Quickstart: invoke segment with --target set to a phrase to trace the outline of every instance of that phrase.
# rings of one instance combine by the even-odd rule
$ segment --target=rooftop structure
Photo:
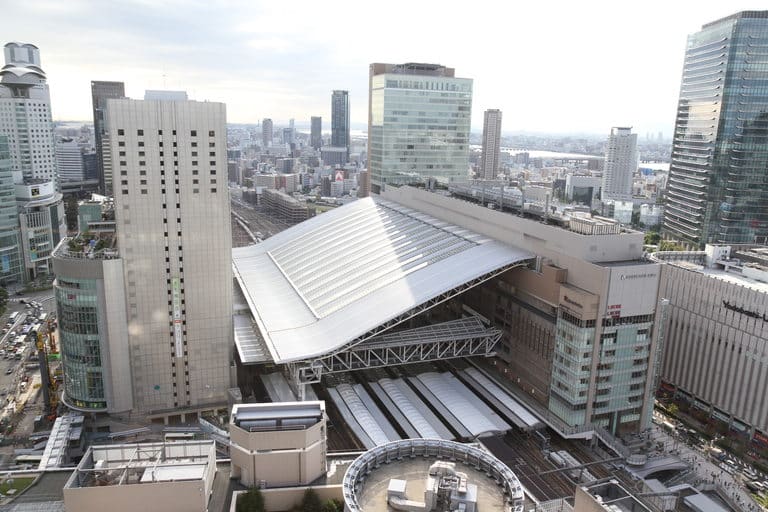
[[[452,509],[490,511],[509,511],[522,512],[524,495],[523,489],[514,473],[503,463],[487,452],[472,445],[434,439],[409,439],[384,444],[366,452],[356,459],[348,468],[343,481],[345,509],[351,512],[384,512],[390,509],[420,511],[435,510],[434,506],[441,496],[456,506]],[[415,501],[423,497],[425,501]]]
[[[232,476],[239,479],[244,486],[281,487],[296,485],[308,485],[326,473],[326,426],[325,405],[324,401],[307,401],[251,404],[237,404],[233,406],[230,421]]]
[[[143,511],[206,512],[216,470],[215,445],[213,441],[185,441],[168,443],[138,443],[94,446],[89,448],[64,488],[64,498],[66,509],[86,512],[108,510],[115,512]]]
[[[53,468],[57,468],[69,463],[72,458],[82,454],[82,451],[77,452],[82,446],[82,433],[84,416],[79,414],[68,414],[70,415],[59,416],[54,423],[40,462],[39,469],[44,470]],[[74,453],[70,453],[70,448],[75,448]]]
[[[259,244],[233,251],[235,274],[272,360],[281,363],[323,356],[368,339],[382,330],[380,326],[391,325],[415,314],[414,310],[431,302],[444,300],[469,283],[482,281],[511,267],[524,264],[533,255],[386,200],[365,198],[328,212],[280,233]],[[323,273],[312,272],[319,259],[325,262]],[[241,357],[245,356],[245,347],[238,347]]]

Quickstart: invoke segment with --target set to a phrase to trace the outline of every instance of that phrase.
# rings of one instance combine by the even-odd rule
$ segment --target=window
[[[139,151],[138,154],[139,157],[143,157],[145,156],[145,152],[143,151]]]
[[[146,195],[147,194],[147,190],[146,189],[142,189],[141,192],[142,195]]]
[[[216,175],[216,171],[215,169],[211,169],[210,172],[211,175]]]
[[[194,161],[192,161],[192,165],[195,166],[196,166],[198,165],[198,161],[196,160]]]
[[[196,157],[198,156],[198,152],[196,151],[192,151],[191,156]]]
[[[118,144],[119,147],[123,147],[125,146],[125,142],[123,141],[119,141]]]
[[[118,129],[118,135],[120,136],[124,136],[124,129]]]
[[[210,132],[209,130],[209,137],[214,137],[215,135],[215,131],[211,130]]]
[[[144,166],[146,165],[146,161],[142,161],[144,160],[140,161],[139,160],[139,164],[140,166]]]
[[[121,185],[128,185],[128,181],[126,180],[121,180]]]
[[[195,169],[195,170],[192,171],[193,176],[194,175],[198,175],[199,173],[199,171]]]
[[[158,135],[162,135],[163,133],[163,131],[162,130],[158,130]]]
[[[210,182],[212,184],[216,184],[216,179],[214,178],[215,179],[211,179]]]
[[[210,142],[209,145],[210,149],[211,148],[215,147],[215,142]]]
[[[190,134],[192,137],[196,137],[197,135],[197,131],[195,130],[191,130]]]
[[[137,135],[139,136],[143,136],[144,134],[143,129],[138,129],[137,131]]]
[[[147,185],[147,181],[146,179],[142,179],[141,181],[140,179],[140,185]]]
[[[120,165],[122,166],[126,166],[127,164],[127,162],[125,161],[120,161]]]
[[[197,147],[197,142],[192,142],[191,145],[191,147]]]
[[[209,156],[211,157],[215,157],[216,155],[217,154],[213,151],[211,151],[210,153],[209,151]]]
[[[214,193],[218,192],[217,191],[217,189],[215,188],[211,188],[211,192]]]
[[[146,174],[146,170],[140,170],[139,173],[140,175],[145,176]]]
[[[139,141],[138,144],[139,147],[144,147],[144,143],[143,141]]]
[[[124,151],[119,151],[119,156],[124,157],[126,156],[126,152]]]
[[[198,194],[199,192],[199,188],[193,188],[193,192],[194,194]]]
[[[127,176],[127,171],[123,170],[120,172],[121,176]]]

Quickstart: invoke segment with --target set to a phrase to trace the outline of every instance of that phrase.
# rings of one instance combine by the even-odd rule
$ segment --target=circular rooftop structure
[[[345,511],[354,512],[370,512],[450,510],[457,509],[486,512],[522,512],[524,499],[523,489],[517,477],[505,464],[489,453],[472,445],[437,439],[406,439],[377,446],[359,456],[348,468],[343,480]]]

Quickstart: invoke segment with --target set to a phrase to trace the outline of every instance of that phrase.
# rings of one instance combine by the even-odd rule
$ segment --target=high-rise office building
[[[698,247],[708,243],[768,243],[768,183],[765,178],[768,161],[768,89],[765,84],[768,59],[768,11],[743,11],[705,25],[700,30],[688,37],[675,127],[666,205],[662,230],[665,237],[675,239],[690,247]]]
[[[111,179],[109,180],[110,188],[107,190],[107,182],[105,179],[105,170],[102,150],[104,142],[106,111],[106,100],[110,98],[125,98],[125,87],[123,82],[103,81],[92,81],[91,86],[96,158],[97,162],[96,171],[99,182],[99,189],[102,193],[111,194]]]
[[[230,208],[227,184],[226,122],[225,105],[220,103],[188,101],[171,97],[161,100],[111,99],[107,101],[108,112],[107,127],[115,173],[115,206],[118,243],[123,261],[134,405],[134,410],[151,417],[200,410],[226,401],[233,331]]]
[[[56,159],[59,178],[62,183],[69,182],[82,182],[85,178],[83,152],[78,142],[71,139],[64,139],[56,142]]]
[[[349,96],[348,91],[340,90],[334,90],[332,94],[331,117],[332,127],[331,146],[336,147],[347,147],[346,157],[348,161],[351,142],[350,125],[350,115]]]
[[[499,165],[501,137],[502,111],[495,109],[490,109],[485,111],[484,116],[483,136],[482,145],[482,168],[481,177],[488,180],[495,179],[498,173]]]
[[[13,171],[16,175],[16,179],[57,181],[54,139],[49,90],[45,74],[41,67],[39,49],[34,45],[11,42],[4,46],[5,64],[0,71],[0,135],[7,135]]]
[[[602,183],[602,199],[631,199],[633,178],[634,174],[637,169],[637,135],[630,132],[632,128],[624,127],[612,127],[607,144]]]
[[[0,284],[4,286],[8,284],[22,282],[25,277],[21,249],[20,232],[18,212],[16,201],[9,147],[6,136],[0,135]]]
[[[375,63],[370,65],[369,86],[369,156],[368,167],[371,174],[371,190],[377,194],[388,185],[397,185],[424,181],[431,177],[442,183],[468,178],[469,164],[469,142],[472,94],[472,79],[456,78],[454,69],[434,64],[387,64]]]
[[[319,150],[322,145],[322,117],[312,116],[311,119],[311,125],[310,144],[314,149]]]
[[[262,120],[261,129],[262,127],[262,142],[263,148],[267,148],[272,145],[273,135],[273,123],[272,119],[266,118]]]

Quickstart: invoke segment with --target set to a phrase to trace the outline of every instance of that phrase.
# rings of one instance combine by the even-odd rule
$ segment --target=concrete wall
[[[201,481],[190,481],[186,482],[167,482],[142,484],[64,489],[64,503],[67,511],[88,512],[137,512],[206,512],[207,508],[208,495]]]

